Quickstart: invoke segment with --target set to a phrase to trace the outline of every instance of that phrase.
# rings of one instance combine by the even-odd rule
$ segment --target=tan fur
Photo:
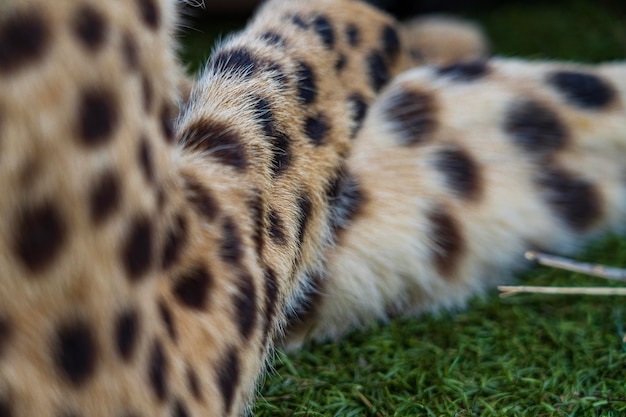
[[[451,16],[443,15],[435,15],[415,18],[406,23],[404,30],[407,41],[411,46],[411,53],[416,62],[439,65],[448,65],[458,62],[463,62],[483,60],[489,57],[489,43],[482,29],[474,23]]]
[[[410,51],[420,44],[413,24],[402,30],[390,17],[356,1],[270,0],[244,30],[221,44],[201,75],[191,86],[175,57],[176,2],[170,0],[96,1],[11,0],[0,3],[0,190],[0,414],[18,417],[51,415],[104,416],[213,416],[246,414],[269,352],[289,324],[289,341],[296,346],[307,338],[337,337],[349,328],[391,315],[457,306],[516,266],[516,256],[531,243],[565,251],[579,235],[562,226],[528,184],[536,166],[502,134],[503,108],[516,95],[531,95],[557,113],[571,134],[571,142],[552,157],[555,164],[592,182],[604,201],[601,214],[581,237],[593,234],[602,227],[616,227],[624,213],[623,161],[625,128],[623,120],[624,70],[620,64],[584,69],[620,86],[618,98],[602,111],[579,111],[538,80],[561,65],[494,61],[486,78],[462,82],[463,69],[417,69],[398,75],[416,63]],[[438,127],[425,145],[401,146],[403,115],[414,104],[388,111],[393,93],[422,92],[435,98],[433,118]],[[461,199],[443,185],[450,168],[431,165],[436,151],[460,146],[481,164],[481,198]],[[446,63],[484,56],[483,40],[457,22],[444,28],[446,42],[438,44]],[[452,270],[444,263],[454,241],[437,241],[424,218],[438,217],[440,229],[457,225],[466,240]],[[302,326],[293,312],[308,313]]]
[[[116,414],[170,415],[182,408],[190,415],[240,415],[245,411],[274,336],[300,298],[311,273],[322,266],[320,255],[330,238],[327,225],[325,189],[348,153],[351,124],[344,93],[359,89],[368,100],[374,97],[358,64],[372,48],[381,48],[379,32],[394,21],[359,3],[273,1],[265,7],[247,31],[225,42],[217,52],[245,47],[258,62],[279,63],[287,84],[281,88],[272,71],[260,70],[250,78],[219,69],[208,69],[190,91],[173,56],[174,4],[169,1],[137,1],[118,3],[86,2],[89,12],[79,9],[84,3],[26,1],[2,3],[0,26],[13,24],[13,8],[32,17],[16,19],[22,25],[44,22],[43,49],[22,63],[15,57],[19,70],[0,75],[2,158],[0,181],[5,194],[0,204],[0,277],[0,313],[9,328],[0,360],[0,407],[8,408],[13,417],[77,412],[92,417]],[[335,73],[336,52],[329,52],[313,30],[303,30],[285,21],[294,13],[309,22],[322,10],[335,26],[354,19],[361,31],[361,52],[348,50],[353,68],[342,80]],[[81,143],[82,96],[92,85],[97,95],[106,90],[113,121],[100,143]],[[288,135],[293,166],[274,180],[269,175],[273,148],[255,114],[255,96],[270,101],[275,129]],[[216,135],[236,134],[247,165],[243,171],[230,165],[218,143],[204,151],[202,142],[191,145],[193,123],[205,120],[226,126]],[[89,198],[105,172],[116,175],[119,191],[113,213],[96,224],[90,218]],[[128,308],[138,317],[130,359],[124,360],[116,350],[117,318]],[[201,308],[189,307],[176,294],[177,286],[193,285],[198,267],[211,277]],[[300,60],[310,65],[315,77],[316,97],[314,103],[304,108],[298,100],[296,66]],[[185,105],[176,127],[180,145],[167,145],[163,127],[168,106],[174,111],[180,84]],[[313,145],[302,133],[306,119],[322,112],[329,127],[322,146]],[[281,246],[270,244],[266,229],[269,208],[281,213],[287,242]],[[52,244],[18,220],[41,205],[54,213],[35,217],[53,236]],[[184,227],[176,262],[162,269],[161,265],[179,221]],[[82,323],[84,332],[64,349],[79,362],[62,357],[61,329]],[[139,162],[141,140],[148,144],[154,179],[148,180]],[[257,39],[266,29],[275,29],[289,44],[283,49]],[[36,260],[23,260],[16,247],[22,234],[32,246]],[[150,234],[134,242],[131,237],[138,218],[148,222]],[[390,77],[402,67],[406,54],[401,51],[387,64]],[[107,111],[97,107],[88,118],[89,126],[101,124]],[[297,195],[310,198],[310,213],[299,213]],[[195,399],[188,382],[192,370],[202,395]],[[93,22],[78,36],[76,26],[91,13]],[[126,270],[133,262],[145,263],[137,274]],[[264,281],[270,268],[275,276],[274,288]],[[189,303],[201,303],[193,292],[186,292]],[[147,262],[124,258],[127,251],[139,260],[148,252]],[[301,245],[297,242],[299,222],[304,222]],[[175,337],[162,318],[166,309]],[[257,232],[265,247],[262,252],[254,237]],[[37,239],[43,239],[43,249],[37,249]],[[346,43],[337,36],[337,48]],[[155,383],[154,373],[164,375]],[[253,317],[239,317],[240,311]]]
[[[368,119],[355,143],[349,165],[360,180],[367,195],[367,209],[346,231],[337,248],[328,252],[329,266],[313,317],[288,346],[294,347],[303,339],[321,339],[336,338],[352,327],[399,315],[463,307],[470,296],[511,280],[511,274],[522,265],[524,251],[538,248],[559,253],[569,253],[603,230],[621,230],[626,208],[623,161],[626,154],[626,126],[624,108],[626,89],[624,64],[612,64],[595,67],[543,62],[539,63],[500,59],[489,61],[489,73],[482,79],[468,82],[440,75],[430,68],[415,69],[398,76],[371,108]],[[567,145],[550,159],[538,164],[531,155],[525,154],[502,130],[509,107],[514,101],[526,97],[536,100],[558,116],[571,136]],[[558,166],[597,187],[598,200],[590,203],[602,205],[602,215],[583,231],[578,232],[565,225],[546,206],[532,179],[544,168]],[[384,115],[385,101],[398,91],[424,92],[435,97],[438,128],[421,146],[399,147],[396,140],[398,133]],[[616,89],[615,101],[606,110],[587,110],[574,107],[545,83],[546,75],[555,70],[578,71],[602,77]],[[453,277],[443,277],[432,265],[433,234],[426,216],[435,207],[445,207],[456,221],[465,237],[467,255],[460,262]],[[434,163],[437,150],[464,149],[480,167],[481,196],[468,200],[451,193]]]

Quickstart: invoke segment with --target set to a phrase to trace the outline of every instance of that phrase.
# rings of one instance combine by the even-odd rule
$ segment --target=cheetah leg
[[[176,155],[172,117],[176,114],[177,89],[182,73],[175,59],[172,32],[176,24],[175,2],[150,0],[121,2],[7,0],[0,2],[0,184],[3,194],[0,205],[0,415],[15,417],[52,415],[61,416],[166,415],[173,409],[184,409],[189,393],[175,388],[171,373],[185,367],[184,357],[172,357],[168,333],[159,316],[168,314],[158,300],[159,289],[184,271],[169,269],[177,248],[175,241],[190,216],[178,207],[183,203],[178,179],[174,174]]]
[[[233,314],[232,308],[223,308],[224,322],[233,324],[232,342],[225,343],[224,355],[236,357],[236,372],[227,373],[222,386],[238,388],[233,393],[227,392],[226,411],[234,410],[247,402],[256,377],[275,336],[281,334],[289,313],[297,309],[324,270],[323,252],[332,244],[339,225],[345,216],[342,184],[351,177],[344,163],[364,110],[390,78],[409,65],[408,55],[392,19],[359,2],[338,2],[329,0],[314,2],[273,1],[268,3],[242,33],[219,47],[191,94],[190,103],[180,118],[178,129],[186,161],[181,165],[197,182],[219,199],[232,197],[232,205],[239,204],[240,234],[251,239],[243,247],[252,249],[249,258],[231,264],[232,271],[248,271],[251,279],[240,294],[254,296],[254,300],[242,303]],[[222,178],[230,184],[222,189],[216,178]],[[231,287],[232,283],[224,278],[218,285]]]
[[[512,273],[525,265],[524,252],[534,249],[558,253],[570,253],[606,229],[621,231],[626,212],[626,190],[624,162],[626,155],[626,63],[592,66],[496,59],[484,65],[459,65],[448,68],[424,68],[411,70],[397,77],[371,106],[347,164],[354,177],[353,186],[362,198],[354,201],[352,221],[342,231],[336,247],[327,252],[328,266],[306,320],[293,344],[297,346],[303,339],[333,339],[351,328],[396,315],[463,307],[469,297],[509,281]]]

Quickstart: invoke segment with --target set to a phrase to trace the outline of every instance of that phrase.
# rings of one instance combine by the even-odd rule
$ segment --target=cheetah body
[[[618,230],[626,209],[623,161],[626,151],[626,71],[622,63],[598,66],[495,60],[483,64],[469,63],[411,69],[429,56],[416,54],[415,26],[401,26],[388,16],[357,1],[269,1],[243,31],[222,43],[190,90],[175,53],[176,2],[168,0],[137,0],[124,2],[13,0],[0,3],[0,254],[0,416],[212,416],[245,414],[268,355],[287,329],[287,345],[298,346],[303,340],[336,338],[350,328],[390,316],[459,306],[517,268],[524,250],[538,247],[563,253],[608,228]],[[461,56],[483,57],[480,39],[463,48]]]

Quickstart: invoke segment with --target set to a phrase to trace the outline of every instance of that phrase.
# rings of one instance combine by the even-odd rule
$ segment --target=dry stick
[[[356,394],[361,400],[370,410],[371,411],[374,409],[374,405],[360,392],[358,387],[354,387],[354,390]],[[383,415],[380,410],[376,412],[376,416],[379,417],[383,417]]]
[[[529,286],[497,286],[498,290],[503,292],[499,296],[503,298],[520,293],[531,293],[554,294],[567,294],[590,295],[617,295],[626,296],[626,288],[615,288],[593,287],[551,287]]]
[[[613,280],[626,281],[626,269],[605,266],[596,264],[592,264],[574,261],[569,259],[533,251],[529,251],[524,254],[527,260],[536,260],[539,264],[590,275]]]
[[[626,281],[626,270],[618,268],[579,262],[569,259],[533,251],[528,251],[525,255],[526,259],[531,260],[535,260],[540,264],[557,268],[613,280]],[[579,287],[548,287],[526,286],[499,286],[498,290],[502,291],[499,297],[506,297],[520,293],[564,294],[591,295],[626,295],[626,288]]]

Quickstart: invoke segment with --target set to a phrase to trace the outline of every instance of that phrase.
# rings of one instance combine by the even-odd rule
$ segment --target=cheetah
[[[565,253],[607,229],[619,230],[626,210],[624,158],[626,154],[625,67],[620,63],[592,66],[483,58],[424,67],[415,53],[414,29],[361,2],[345,0],[268,0],[243,31],[223,41],[191,88],[176,55],[177,3],[173,0],[93,1],[6,0],[0,3],[0,247],[0,416],[140,417],[145,416],[238,416],[248,413],[257,381],[276,343],[297,347],[306,340],[332,339],[374,319],[458,306],[518,267],[522,252],[531,247]]]

